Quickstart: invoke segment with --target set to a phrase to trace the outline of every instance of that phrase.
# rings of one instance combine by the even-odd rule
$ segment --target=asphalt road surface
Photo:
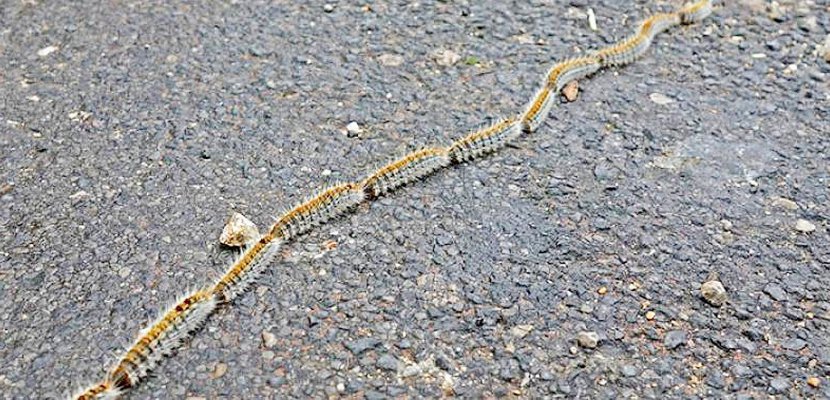
[[[387,196],[292,243],[256,288],[220,312],[128,398],[420,398],[454,394],[459,397],[606,398],[830,398],[830,63],[830,4],[826,0],[765,2],[731,1],[702,24],[674,29],[659,37],[645,58],[627,68],[604,71],[581,84],[578,100],[557,105],[539,132],[490,157],[451,168]],[[239,211],[263,228],[288,207],[329,183],[356,179],[394,157],[425,144],[445,144],[468,131],[520,110],[553,62],[602,47],[629,35],[646,15],[679,7],[679,1],[568,1],[359,3],[210,1],[181,5],[139,0],[78,2],[3,0],[0,9],[0,389],[1,398],[59,398],[98,379],[155,314],[182,293],[213,281],[236,255],[217,241],[229,213]],[[729,301],[717,308],[701,297],[700,285],[713,278],[723,283]],[[596,14],[597,31],[588,27],[589,8]]]

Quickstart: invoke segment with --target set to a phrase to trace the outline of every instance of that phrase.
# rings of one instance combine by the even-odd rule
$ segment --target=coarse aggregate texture
[[[485,396],[615,398],[830,397],[830,138],[830,67],[820,48],[830,33],[830,4],[826,1],[739,1],[730,2],[701,24],[673,29],[660,36],[642,60],[581,82],[578,101],[557,106],[540,130],[495,155],[447,170],[388,195],[291,243],[254,290],[215,314],[185,347],[163,362],[128,398],[390,397]],[[678,1],[399,2],[394,4],[283,2],[52,2],[6,1],[0,9],[0,364],[1,398],[57,398],[99,378],[156,312],[186,290],[213,281],[236,255],[216,241],[228,215],[236,210],[266,228],[281,211],[329,183],[355,179],[421,145],[445,144],[497,118],[520,111],[554,61],[582,54],[629,36],[645,16],[679,7]],[[730,299],[719,309],[701,299],[699,285],[716,275]],[[588,29],[587,9],[595,11],[598,31]],[[815,225],[811,232],[794,229],[801,218]],[[344,128],[353,120],[363,129],[356,136]]]

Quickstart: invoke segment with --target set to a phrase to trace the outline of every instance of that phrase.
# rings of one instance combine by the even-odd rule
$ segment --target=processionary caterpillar
[[[370,198],[375,198],[405,184],[430,174],[437,170],[445,167],[451,162],[447,150],[443,148],[426,148],[414,152],[388,164],[371,175],[361,183],[365,193]]]
[[[456,163],[464,162],[499,149],[522,134],[522,126],[516,118],[505,118],[484,129],[472,133],[452,143],[449,148],[449,154],[451,159]]]
[[[556,94],[570,81],[587,77],[603,67],[628,64],[643,54],[649,47],[655,35],[680,23],[688,24],[700,21],[712,13],[712,0],[700,0],[674,13],[656,14],[643,22],[635,35],[586,57],[572,58],[557,64],[549,71],[543,85],[522,114],[500,120],[487,128],[472,133],[454,142],[448,148],[430,147],[413,152],[382,167],[359,183],[344,183],[328,188],[283,214],[266,234],[246,249],[221,278],[210,287],[198,290],[182,298],[166,311],[148,328],[142,331],[135,343],[126,352],[104,380],[73,396],[78,400],[113,399],[145,378],[151,369],[193,332],[199,328],[220,303],[228,303],[249,288],[278,252],[282,244],[289,241],[313,228],[349,211],[362,202],[376,198],[412,181],[429,175],[453,163],[460,163],[497,150],[520,136],[523,131],[528,133],[536,131],[546,119]]]

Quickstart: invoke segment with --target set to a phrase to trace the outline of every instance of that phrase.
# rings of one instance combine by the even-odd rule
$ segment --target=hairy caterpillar
[[[525,133],[532,133],[543,123],[549,113],[553,103],[554,97],[553,92],[547,84],[538,90],[524,112],[521,117],[522,127]]]
[[[431,173],[448,165],[450,160],[447,150],[442,148],[426,148],[409,154],[381,168],[366,179],[361,184],[368,198],[375,198],[396,188]]]
[[[497,150],[518,137],[522,134],[522,127],[514,117],[503,119],[484,129],[472,133],[452,143],[448,151],[451,159],[457,163],[463,162]]]
[[[94,385],[71,396],[71,398],[79,400],[93,400],[97,399],[102,400],[115,400],[123,394],[123,390],[113,386],[111,382],[105,381]]]
[[[145,377],[152,368],[160,361],[163,356],[168,354],[174,349],[193,331],[200,327],[217,305],[217,299],[210,290],[199,290],[182,298],[160,316],[158,320],[142,333],[133,345],[121,359],[109,375],[107,381],[116,388],[123,389],[132,387]]]
[[[248,289],[256,280],[277,254],[281,246],[281,241],[275,241],[270,233],[262,236],[259,240],[242,252],[237,260],[212,288],[212,292],[223,302],[229,302]]]
[[[700,22],[713,13],[713,5],[712,0],[702,0],[682,8],[678,13],[680,20],[683,24],[691,24]]]
[[[547,76],[547,84],[556,93],[560,92],[565,85],[571,81],[582,79],[595,73],[600,69],[602,65],[599,58],[595,56],[587,56],[589,57],[572,58],[556,64],[549,72]]]
[[[328,188],[284,214],[278,220],[268,234],[285,240],[289,240],[341,214],[365,200],[366,196],[361,186],[351,183],[345,183]]]
[[[651,35],[645,34],[643,29],[640,29],[637,34],[625,39],[617,44],[599,51],[596,54],[603,66],[621,66],[629,64],[635,61],[645,53],[651,45],[652,39]]]
[[[649,35],[649,41],[653,40],[656,35],[680,24],[680,15],[673,13],[661,13],[654,15],[643,22],[640,29],[640,35]]]
[[[151,369],[203,323],[219,304],[229,302],[247,289],[265,269],[284,243],[331,219],[351,210],[365,200],[375,198],[416,179],[426,176],[453,163],[461,163],[497,150],[526,132],[533,132],[542,124],[550,109],[555,95],[570,81],[587,77],[604,67],[629,64],[647,50],[656,34],[676,25],[699,22],[712,13],[712,0],[702,0],[685,7],[676,13],[656,14],[643,22],[635,35],[586,57],[568,59],[555,65],[547,74],[544,84],[521,115],[503,119],[484,129],[472,133],[454,142],[447,148],[425,148],[406,155],[384,166],[359,183],[345,183],[328,188],[283,214],[266,234],[245,250],[220,279],[207,289],[202,289],[182,298],[139,335],[135,343],[119,361],[103,381],[73,396],[78,400],[109,399],[116,398],[145,378]]]

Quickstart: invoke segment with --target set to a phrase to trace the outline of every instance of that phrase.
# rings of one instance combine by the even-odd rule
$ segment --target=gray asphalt
[[[558,105],[540,131],[491,157],[441,172],[321,228],[291,246],[257,287],[214,317],[129,398],[421,398],[452,394],[462,397],[697,398],[830,398],[830,138],[830,67],[820,48],[830,32],[830,4],[826,1],[779,1],[775,7],[753,0],[732,2],[703,24],[673,30],[660,37],[644,59],[627,68],[603,72],[580,85],[579,100]],[[424,144],[443,144],[498,117],[518,112],[554,61],[604,46],[628,35],[644,16],[678,6],[678,1],[401,2],[393,4],[210,1],[184,5],[142,1],[73,3],[5,0],[0,8],[0,392],[3,398],[59,398],[99,377],[149,320],[185,290],[206,284],[221,273],[235,253],[216,242],[226,217],[238,210],[264,228],[283,210],[329,183],[356,179],[395,156]],[[725,286],[729,300],[720,308],[701,299],[699,285],[716,276]],[[597,333],[596,347],[576,342],[581,332]],[[585,15],[589,6],[596,14],[598,31],[589,30]],[[446,49],[460,56],[456,63],[437,62]],[[358,136],[345,133],[352,120],[364,129]]]

